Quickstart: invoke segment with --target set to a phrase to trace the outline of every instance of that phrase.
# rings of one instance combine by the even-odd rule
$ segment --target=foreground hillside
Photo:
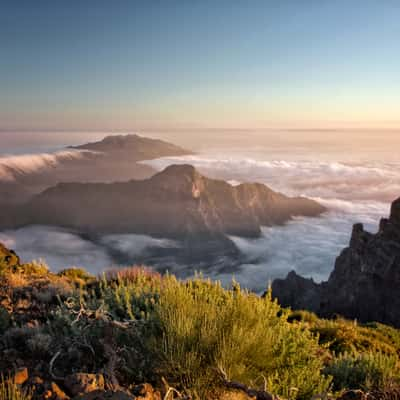
[[[369,393],[369,399],[395,398],[400,380],[399,362],[400,346],[400,332],[388,326],[374,323],[363,325],[341,319],[324,320],[305,312],[292,313],[283,309],[268,295],[264,298],[242,291],[235,282],[229,291],[219,285],[199,278],[188,282],[180,282],[172,276],[162,276],[142,268],[133,268],[109,273],[99,279],[90,276],[83,271],[72,269],[54,275],[39,263],[21,264],[18,255],[0,245],[0,371],[4,378],[0,386],[0,399],[148,399],[272,399],[276,397],[290,399],[332,398],[361,398],[358,389]]]

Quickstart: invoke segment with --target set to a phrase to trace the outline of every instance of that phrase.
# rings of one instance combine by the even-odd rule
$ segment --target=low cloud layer
[[[63,162],[75,160],[82,160],[89,154],[93,154],[92,152],[72,150],[68,150],[64,151],[60,151],[55,153],[48,153],[32,154],[9,156],[4,156],[0,157],[0,181],[13,182],[21,175],[25,176],[31,174],[52,169],[56,167]]]
[[[327,207],[329,211],[320,218],[298,218],[281,227],[263,228],[263,236],[257,239],[231,238],[246,257],[245,263],[234,273],[236,280],[246,287],[261,293],[271,280],[277,277],[283,277],[292,269],[305,276],[319,281],[327,279],[333,268],[335,259],[349,242],[353,222],[363,222],[368,230],[375,231],[380,218],[388,215],[391,201],[400,195],[400,163],[376,162],[361,164],[314,161],[260,161],[249,158],[214,158],[198,156],[157,159],[147,163],[159,170],[173,163],[191,163],[208,176],[229,180],[233,185],[245,181],[262,182],[274,189],[290,195],[305,195],[313,198]],[[52,227],[27,227],[22,229],[0,233],[0,240],[16,250],[25,260],[44,258],[54,270],[69,266],[83,266],[93,273],[98,273],[107,268],[121,264],[116,254],[133,263],[142,257],[150,247],[173,247],[178,244],[165,239],[157,239],[142,235],[108,235],[92,242],[74,232]],[[0,175],[7,176],[10,165],[18,166],[18,171],[30,171],[51,166],[56,160],[40,155],[38,159],[16,157],[16,163],[8,161],[5,170],[0,157]],[[231,281],[233,274],[207,270],[205,274],[226,283]],[[184,265],[177,265],[173,271],[183,276],[188,275]],[[76,156],[76,152],[67,152],[63,157]]]
[[[316,197],[328,200],[338,199],[352,201],[367,201],[390,202],[400,195],[400,162],[372,162],[360,164],[353,164],[341,162],[311,161],[288,161],[282,160],[262,161],[254,159],[238,157],[226,158],[213,158],[202,156],[186,156],[184,157],[169,157],[146,161],[148,165],[160,170],[171,164],[189,163],[195,166],[203,173],[211,177],[240,182],[249,181],[265,183],[273,189],[289,195],[303,195],[311,197]]]
[[[67,267],[83,267],[93,274],[98,274],[107,269],[120,266],[132,265],[145,253],[148,248],[162,248],[178,246],[175,242],[165,239],[158,239],[143,235],[126,234],[116,235],[106,235],[95,241],[91,241],[76,232],[57,227],[43,226],[31,226],[13,230],[0,232],[0,241],[17,252],[24,262],[35,260],[44,260],[55,272]],[[121,262],[120,258],[124,258],[125,262]]]

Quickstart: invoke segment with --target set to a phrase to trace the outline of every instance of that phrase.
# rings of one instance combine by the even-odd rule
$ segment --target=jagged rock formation
[[[362,224],[354,225],[349,247],[345,248],[336,260],[335,267],[327,282],[317,284],[311,280],[299,276],[293,271],[283,280],[274,280],[272,287],[273,295],[278,298],[282,305],[298,309],[308,309],[326,317],[338,314],[363,321],[379,321],[400,327],[400,298],[399,294],[400,282],[400,197],[392,204],[390,218],[381,220],[379,230],[375,235],[365,231]]]

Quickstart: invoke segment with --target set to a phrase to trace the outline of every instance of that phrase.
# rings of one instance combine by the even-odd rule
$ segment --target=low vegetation
[[[261,298],[242,289],[234,281],[229,289],[201,277],[183,282],[172,276],[163,276],[141,267],[111,272],[97,279],[79,269],[72,269],[53,274],[42,264],[21,264],[16,255],[12,254],[7,258],[0,258],[0,372],[11,377],[16,365],[27,367],[30,375],[47,382],[56,382],[67,392],[66,377],[77,372],[103,375],[107,387],[131,389],[135,385],[148,382],[163,392],[175,393],[175,398],[220,399],[233,387],[248,393],[271,393],[285,399],[309,399],[317,395],[328,398],[347,390],[358,389],[368,392],[397,390],[400,380],[400,331],[381,324],[362,325],[345,319],[323,320],[308,312],[293,312],[282,308],[269,295]],[[0,399],[29,399],[29,380],[20,385],[3,379],[0,386]],[[32,398],[40,398],[33,384]]]
[[[5,379],[4,377],[0,377],[0,400],[32,400],[32,394],[20,388],[20,386],[16,384],[9,379]]]

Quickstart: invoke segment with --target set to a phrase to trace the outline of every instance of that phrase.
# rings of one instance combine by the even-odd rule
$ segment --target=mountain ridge
[[[315,201],[304,198],[291,198],[275,192],[265,185],[245,183],[237,186],[232,186],[225,181],[206,178],[190,165],[173,165],[147,179],[112,183],[60,183],[53,187],[47,189],[19,208],[22,218],[19,223],[0,223],[0,228],[13,228],[24,225],[35,224],[44,224],[78,228],[87,228],[94,231],[110,233],[140,233],[175,238],[190,234],[220,233],[248,237],[259,237],[261,225],[273,225],[286,223],[291,217],[298,215],[314,216],[323,213],[326,209]],[[52,213],[53,209],[57,209],[57,214]]]
[[[146,160],[168,156],[180,156],[194,154],[191,151],[161,140],[143,137],[135,134],[126,134],[128,135],[107,136],[100,141],[76,146],[70,146],[63,150],[55,153],[47,153],[31,154],[15,157],[0,159],[0,179],[2,174],[4,179],[0,181],[0,204],[21,203],[27,201],[34,195],[61,182],[112,182],[120,180],[137,179],[142,179],[150,177],[157,172],[154,168],[139,162]]]
[[[123,182],[105,183],[60,183],[38,194],[25,204],[0,210],[0,230],[18,228],[30,225],[47,225],[64,227],[88,236],[95,242],[100,235],[115,234],[138,234],[161,238],[172,239],[179,242],[179,246],[172,249],[154,249],[144,258],[138,258],[134,261],[160,265],[162,269],[172,265],[177,261],[186,265],[210,267],[217,264],[219,268],[236,268],[243,256],[229,235],[255,238],[261,236],[261,226],[282,225],[296,215],[317,216],[324,212],[325,208],[316,202],[305,198],[291,198],[275,192],[265,185],[245,183],[234,187],[225,181],[207,178],[190,165],[172,165],[151,177],[143,180],[131,180]]]

